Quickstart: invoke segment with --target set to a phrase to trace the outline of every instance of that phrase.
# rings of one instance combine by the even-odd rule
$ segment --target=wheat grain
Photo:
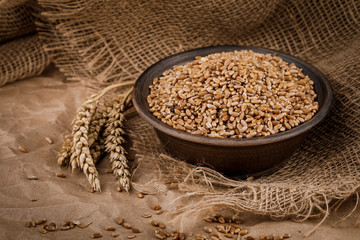
[[[272,135],[292,128],[303,122],[310,120],[318,109],[318,104],[315,100],[317,96],[313,89],[314,82],[293,64],[289,64],[274,55],[257,53],[244,50],[231,52],[216,53],[203,57],[199,57],[183,66],[176,66],[164,72],[162,76],[153,80],[147,100],[149,104],[149,111],[157,118],[173,128],[193,134],[221,138],[249,138]],[[274,127],[273,121],[277,123]]]
[[[92,237],[95,238],[101,238],[102,236],[102,234],[98,232],[94,233],[93,233]]]
[[[50,222],[49,225],[45,225],[45,229],[49,231],[56,231],[57,227],[55,222]]]
[[[39,228],[39,232],[43,234],[46,234],[47,232],[47,231],[44,226],[42,226]]]
[[[24,153],[28,153],[28,150],[24,147],[20,146],[19,145],[18,150]]]
[[[120,225],[122,225],[124,223],[124,219],[125,218],[121,217],[119,218],[117,223]]]
[[[122,226],[127,229],[131,229],[131,225],[128,223],[124,222],[123,224],[122,222]]]
[[[242,230],[238,233],[243,236],[244,235],[248,234],[248,230],[244,230],[246,229]]]
[[[284,238],[290,238],[291,236],[291,234],[287,233],[285,233],[281,236]]]
[[[152,207],[150,208],[156,211],[161,209],[161,206],[157,204],[157,205],[150,206]]]
[[[249,235],[248,237],[247,235],[245,239],[248,240],[255,240],[255,238],[254,237]]]
[[[27,179],[30,180],[38,180],[38,177],[36,176],[28,176]]]
[[[66,178],[66,175],[62,173],[56,173],[56,176],[60,178]]]
[[[155,220],[151,220],[150,223],[151,225],[155,227],[159,226],[159,222]]]
[[[140,230],[136,228],[132,228],[132,232],[135,233],[140,233],[141,231]]]
[[[69,226],[65,226],[63,225],[58,228],[62,231],[70,230],[72,228]]]
[[[49,144],[51,144],[49,145],[53,144],[53,142],[49,137],[45,137],[45,141]]]
[[[31,226],[32,228],[32,222],[31,221],[27,221],[26,223],[26,227],[30,228]]]
[[[115,231],[115,228],[112,226],[108,226],[104,228],[106,229],[104,230],[109,231]]]

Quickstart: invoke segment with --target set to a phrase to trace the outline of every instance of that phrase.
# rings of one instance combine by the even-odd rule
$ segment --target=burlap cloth
[[[321,220],[331,215],[310,238],[315,239],[356,239],[360,232],[354,224],[358,223],[357,195],[360,185],[359,137],[360,125],[359,107],[360,1],[196,1],[55,1],[39,0],[40,14],[36,14],[37,29],[42,40],[30,52],[39,56],[35,58],[27,57],[3,45],[21,40],[13,40],[2,45],[3,59],[9,60],[6,56],[20,56],[2,65],[3,72],[0,78],[4,83],[36,74],[46,66],[51,58],[69,80],[79,80],[84,84],[63,82],[63,77],[55,70],[48,70],[44,76],[8,85],[0,89],[1,169],[1,236],[5,239],[13,238],[86,239],[95,231],[101,231],[106,225],[113,225],[116,217],[124,216],[131,223],[142,229],[141,239],[149,239],[153,230],[141,216],[143,212],[151,212],[149,206],[158,202],[168,211],[177,215],[155,217],[167,222],[174,220],[174,225],[168,228],[200,233],[203,226],[200,210],[211,210],[220,203],[229,207],[261,215],[243,214],[246,227],[255,235],[289,232],[297,239],[318,224],[320,219],[309,221],[319,214]],[[127,128],[131,144],[130,152],[135,156],[133,187],[140,190],[147,189],[157,194],[137,199],[133,191],[130,195],[115,192],[116,181],[105,173],[110,164],[106,160],[99,163],[103,192],[90,195],[85,177],[77,172],[62,180],[53,175],[60,170],[56,165],[55,156],[64,135],[70,132],[70,123],[76,109],[86,97],[85,85],[98,89],[113,82],[133,80],[151,64],[164,57],[177,52],[197,47],[219,44],[244,44],[276,49],[301,57],[319,68],[328,78],[334,90],[335,98],[334,106],[328,118],[312,132],[300,150],[296,153],[285,167],[273,175],[250,182],[232,181],[201,168],[194,169],[190,166],[168,157],[159,144],[151,128],[136,116],[129,117]],[[25,220],[44,218],[58,222],[68,219],[94,222],[89,228],[41,235],[37,230],[24,228]],[[309,220],[300,224],[286,221],[270,222],[268,216],[279,219]],[[180,191],[165,190],[168,182],[179,183]],[[349,218],[339,224],[347,228],[339,229],[328,227],[350,214]],[[16,149],[20,145],[27,147],[30,152],[24,155]],[[56,143],[50,146],[43,141],[44,137],[51,137]],[[40,180],[30,181],[25,178],[30,175],[37,175]],[[337,211],[333,210],[347,199],[347,203]],[[129,231],[119,228],[124,238]],[[34,67],[21,68],[30,61]],[[20,75],[12,74],[12,65]],[[32,197],[39,198],[37,202],[29,202]],[[176,212],[176,205],[186,208]],[[214,183],[221,187],[212,188]]]
[[[50,55],[45,52],[36,32],[35,18],[37,5],[36,5],[34,0],[1,0],[0,3],[0,81],[0,87],[7,83],[33,76],[40,74],[50,63]]]

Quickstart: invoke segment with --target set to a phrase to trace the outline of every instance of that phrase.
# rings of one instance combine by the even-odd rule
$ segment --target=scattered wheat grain
[[[131,229],[131,225],[128,223],[124,222],[123,224],[122,222],[122,226],[127,229]]]
[[[159,226],[159,222],[155,220],[151,220],[150,223],[151,225],[156,227]]]
[[[38,229],[40,233],[45,234],[47,233],[47,230],[43,227],[45,226],[40,226],[42,227],[38,227],[40,228]]]
[[[148,213],[145,213],[143,214],[142,215],[143,218],[148,218],[152,217],[152,215]]]
[[[242,230],[238,233],[242,236],[248,234],[248,230],[244,229]]]
[[[245,239],[248,240],[255,240],[255,238],[254,237],[249,235],[248,237],[247,235]]]
[[[115,228],[112,226],[108,226],[104,228],[106,229],[104,230],[109,231],[115,231]]]
[[[101,238],[102,236],[103,235],[99,232],[95,232],[97,233],[93,233],[92,237],[95,238]]]
[[[158,215],[160,215],[165,211],[161,209],[159,210],[157,210],[156,213]]]
[[[117,222],[118,225],[122,225],[124,222],[124,217],[120,217]]]
[[[24,153],[28,153],[28,150],[24,147],[20,146],[19,145],[18,150]]]
[[[45,223],[46,223],[47,220],[45,219],[41,219],[36,222],[37,225],[41,225]]]
[[[66,175],[63,173],[56,173],[56,177],[62,178],[66,178]]]
[[[27,179],[30,180],[38,180],[38,177],[36,176],[28,176]]]
[[[156,211],[156,210],[160,210],[161,208],[161,206],[159,205],[154,205],[150,208],[152,209]]]
[[[53,142],[49,137],[45,137],[45,141],[49,144],[51,144],[49,145],[53,144]]]
[[[291,236],[291,234],[287,233],[285,233],[281,236],[284,238],[290,238]]]
[[[136,228],[133,228],[131,229],[133,233],[140,233],[141,231],[140,230]]]
[[[30,228],[31,226],[32,228],[32,222],[31,221],[27,221],[26,223],[26,227]]]

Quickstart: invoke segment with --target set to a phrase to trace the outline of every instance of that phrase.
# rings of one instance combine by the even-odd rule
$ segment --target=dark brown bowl
[[[255,47],[237,46],[211,46],[192,50],[173,55],[162,60],[149,67],[137,80],[135,84],[133,98],[133,103],[139,115],[150,124],[154,127],[157,135],[164,147],[171,154],[175,157],[191,163],[211,167],[217,170],[228,174],[245,175],[251,175],[256,176],[275,171],[287,160],[302,143],[309,131],[323,120],[331,108],[333,97],[332,91],[329,83],[326,78],[321,72],[311,65],[295,57],[273,50]],[[240,139],[214,138],[203,136],[198,136],[175,129],[165,124],[151,114],[147,100],[149,93],[149,87],[155,77],[160,77],[164,71],[169,69],[176,65],[183,65],[194,60],[196,56],[205,56],[212,53],[233,51],[236,50],[250,50],[265,54],[274,53],[288,63],[293,63],[298,67],[303,69],[303,73],[313,80],[319,106],[318,112],[314,115],[312,119],[296,127],[274,135],[263,137],[258,137],[247,139]]]

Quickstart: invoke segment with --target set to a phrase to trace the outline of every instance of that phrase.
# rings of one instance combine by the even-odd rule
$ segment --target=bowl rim
[[[309,131],[323,120],[330,111],[333,100],[333,94],[331,86],[325,75],[312,65],[298,58],[280,51],[266,48],[255,47],[246,45],[218,45],[216,46],[211,46],[196,48],[171,55],[160,60],[153,64],[142,73],[135,82],[132,100],[134,106],[139,115],[155,129],[173,137],[181,139],[185,141],[206,145],[225,147],[243,147],[256,146],[284,141],[288,139],[296,137]],[[148,73],[156,67],[165,63],[179,56],[194,53],[200,50],[208,50],[225,47],[226,48],[240,48],[231,51],[250,50],[256,52],[257,50],[284,56],[296,62],[300,63],[316,76],[319,81],[325,86],[325,90],[324,103],[315,114],[312,119],[286,131],[267,136],[248,138],[233,139],[229,138],[215,138],[204,136],[195,135],[190,133],[173,128],[162,122],[150,113],[150,111],[141,107],[141,82],[145,80]],[[215,51],[212,53],[223,52],[227,52],[225,51]],[[195,54],[194,58],[195,60],[195,56],[200,56]],[[171,68],[173,65],[168,68]]]

